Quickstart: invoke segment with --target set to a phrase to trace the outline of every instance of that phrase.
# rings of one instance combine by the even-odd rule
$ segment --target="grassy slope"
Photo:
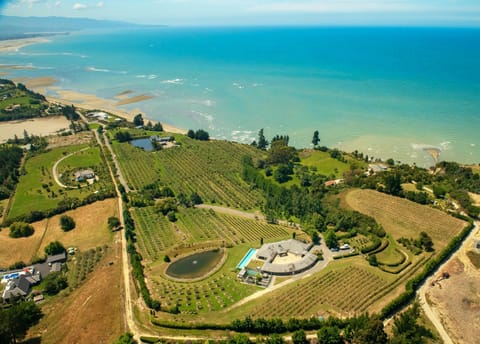
[[[464,221],[457,219],[429,206],[423,206],[410,201],[371,190],[357,190],[348,191],[344,198],[347,205],[356,210],[374,217],[385,229],[393,238],[397,240],[401,237],[412,238],[417,238],[422,230],[427,232],[431,237],[434,242],[434,247],[438,251],[444,248],[453,237],[459,234],[466,224]]]
[[[26,173],[21,176],[15,193],[13,203],[10,211],[7,217],[14,218],[23,214],[27,214],[34,210],[40,211],[54,208],[65,197],[77,197],[82,199],[96,190],[111,187],[111,182],[105,173],[98,183],[78,189],[66,189],[62,188],[55,183],[53,176],[53,167],[56,162],[64,156],[77,151],[89,146],[85,145],[75,145],[73,146],[55,148],[47,152],[32,157],[27,160],[24,167]],[[91,162],[101,170],[105,168],[100,157],[100,150],[96,147],[92,147],[79,155],[80,160],[76,155],[66,159],[60,166],[59,172],[66,169],[69,164],[71,168],[83,165],[83,162]],[[48,185],[49,192],[41,184]]]
[[[317,172],[326,176],[333,176],[333,175],[337,178],[341,178],[346,171],[349,170],[349,163],[344,163],[336,159],[331,158],[329,152],[323,152],[315,150],[305,150],[300,153],[301,164],[310,167],[315,167],[317,170]]]

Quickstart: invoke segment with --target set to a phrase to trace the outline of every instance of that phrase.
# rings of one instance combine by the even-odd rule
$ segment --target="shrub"
[[[53,241],[55,242],[52,242],[45,247],[45,253],[48,255],[54,255],[59,254],[66,251],[63,245],[58,241]]]
[[[64,215],[60,217],[60,225],[62,229],[62,230],[66,232],[74,229],[76,225],[75,222],[72,217],[65,215]]]
[[[9,236],[13,238],[28,237],[34,234],[34,228],[30,225],[26,223],[22,222],[14,222],[10,227],[10,232]]]
[[[67,280],[63,274],[59,272],[51,272],[44,280],[44,292],[48,295],[54,295],[58,294],[61,290],[65,289],[68,285]]]

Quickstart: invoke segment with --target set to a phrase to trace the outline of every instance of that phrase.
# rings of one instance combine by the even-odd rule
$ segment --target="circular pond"
[[[216,250],[206,251],[187,256],[174,262],[169,265],[165,273],[173,278],[186,279],[193,279],[201,277],[207,274],[219,264],[223,256],[223,251],[219,249]]]

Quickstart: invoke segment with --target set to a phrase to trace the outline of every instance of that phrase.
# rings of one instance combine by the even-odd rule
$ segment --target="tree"
[[[274,171],[273,176],[276,181],[280,183],[284,183],[290,180],[292,178],[288,175],[290,174],[290,169],[285,165],[281,165]]]
[[[170,222],[175,222],[177,221],[176,214],[174,211],[170,211],[167,213],[167,217]]]
[[[75,222],[72,217],[65,215],[64,215],[60,217],[60,225],[62,229],[62,230],[66,232],[74,229],[76,225]]]
[[[107,221],[109,229],[112,230],[120,226],[121,224],[120,220],[116,217],[112,216],[110,217],[109,217]]]
[[[48,295],[52,296],[57,294],[68,286],[68,283],[66,278],[62,273],[58,272],[52,272],[43,280],[44,286],[44,292]]]
[[[134,340],[133,334],[129,333],[126,333],[122,335],[113,343],[116,344],[137,344],[137,341]]]
[[[19,340],[24,338],[29,328],[37,324],[43,315],[40,308],[32,301],[24,302],[17,303],[8,308],[0,308],[0,343],[11,344],[11,343],[15,344]]]
[[[320,141],[319,134],[318,130],[315,130],[313,135],[312,142],[315,148],[319,143]]]
[[[9,236],[13,238],[27,237],[31,236],[34,232],[34,228],[30,225],[26,223],[22,222],[14,222],[10,227],[10,231]]]
[[[53,241],[46,246],[44,250],[47,255],[54,255],[59,254],[66,251],[63,245],[58,241]]]
[[[131,141],[132,138],[130,132],[123,130],[121,130],[115,133],[115,138],[120,142],[126,142]]]
[[[192,205],[197,205],[202,203],[202,200],[200,196],[196,192],[192,192],[191,196],[190,197],[190,201]]]
[[[202,129],[200,129],[195,132],[195,139],[203,141],[208,141],[209,139],[209,133],[206,131]]]
[[[395,344],[401,344],[405,343],[412,344],[422,344],[427,343],[427,338],[433,338],[433,333],[425,327],[417,323],[420,313],[420,307],[418,303],[419,302],[415,302],[412,307],[407,310],[394,318],[393,333],[393,337],[390,343]]]
[[[389,165],[391,167],[395,165],[395,163],[394,159],[390,158],[386,160],[387,165]]]
[[[191,129],[189,129],[187,133],[187,136],[192,139],[195,139],[195,132]]]
[[[169,256],[167,255],[165,255],[163,260],[165,261],[163,262],[170,263],[171,261],[171,260]]]
[[[382,320],[377,317],[368,317],[361,328],[357,328],[353,336],[352,343],[363,344],[369,344],[373,343],[380,344],[387,344],[388,338],[384,330],[384,326]]]
[[[375,254],[371,254],[368,258],[368,261],[371,266],[378,266],[378,262],[377,257]]]
[[[143,126],[144,124],[144,120],[142,116],[142,114],[138,114],[134,117],[133,122],[133,124],[136,126]]]
[[[344,340],[342,336],[341,337],[340,329],[336,326],[323,326],[317,333],[317,338],[320,344],[343,344]]]
[[[263,128],[259,130],[258,137],[257,148],[264,150],[266,150],[267,146],[268,146],[268,142],[265,137]]]
[[[294,332],[292,336],[292,343],[295,344],[307,344],[309,343],[306,336],[305,332],[302,330],[298,330]]]
[[[388,174],[385,178],[385,192],[392,195],[396,196],[400,195],[401,191],[403,190],[401,184],[401,178],[399,173],[396,173],[392,174]]]
[[[160,122],[156,122],[158,123],[155,123],[151,129],[152,131],[156,131],[160,132],[163,131],[163,127],[161,123]]]
[[[427,252],[431,252],[434,250],[433,247],[433,242],[431,238],[426,232],[422,231],[420,234],[420,241],[422,246]]]
[[[233,338],[229,340],[229,343],[236,344],[250,344],[251,342],[248,336],[244,334],[238,334],[233,337]]]
[[[324,236],[325,242],[325,243],[329,249],[338,247],[338,243],[336,235],[334,230],[330,229],[326,231]]]
[[[275,333],[266,338],[265,344],[281,344],[285,343],[285,342],[282,336],[278,334]]]

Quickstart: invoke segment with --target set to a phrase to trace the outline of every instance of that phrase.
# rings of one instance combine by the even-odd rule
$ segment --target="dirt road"
[[[63,157],[57,161],[55,163],[52,170],[54,179],[55,181],[60,187],[65,188],[76,189],[77,187],[70,186],[64,185],[60,180],[57,171],[59,163],[68,158],[78,153],[86,150],[90,148],[91,147],[87,147],[80,150],[69,154]]]

